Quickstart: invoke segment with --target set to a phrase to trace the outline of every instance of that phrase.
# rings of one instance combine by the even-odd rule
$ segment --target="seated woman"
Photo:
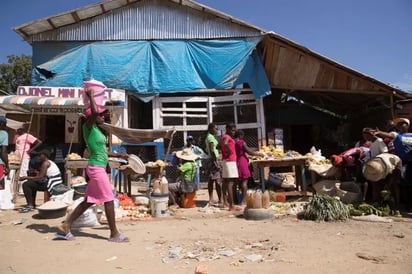
[[[38,174],[34,176],[23,176],[18,179],[22,181],[27,180],[23,185],[23,189],[24,195],[26,199],[27,205],[20,210],[20,212],[27,212],[31,211],[36,207],[35,203],[37,191],[48,191],[51,195],[54,187],[58,185],[63,184],[62,177],[60,171],[58,167],[53,161],[49,160],[50,154],[47,150],[42,150],[39,154],[39,158],[41,162],[41,166]]]
[[[182,164],[177,168],[180,174],[179,178],[188,180],[194,183],[194,179],[196,172],[196,165],[195,161],[199,156],[193,153],[190,148],[186,148],[181,151],[176,152],[176,157],[182,161]],[[181,180],[178,179],[177,182],[169,184],[169,200],[171,207],[175,207],[175,208],[179,207],[177,200],[183,193]]]

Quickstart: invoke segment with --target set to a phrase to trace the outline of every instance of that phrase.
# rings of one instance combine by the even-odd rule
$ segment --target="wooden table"
[[[122,182],[120,181],[118,185],[118,192],[128,193],[127,194],[130,198],[131,196],[131,181],[130,176],[132,175],[136,175],[137,173],[134,172],[130,167],[126,166],[123,169],[121,166],[120,170],[122,171],[123,177],[123,192],[122,189]],[[146,170],[147,171],[143,174],[139,174],[139,175],[143,176],[147,176],[148,187],[150,188],[151,180],[152,176],[153,177],[155,178],[160,176],[162,171],[162,167],[158,166],[153,166],[145,164]]]
[[[118,171],[115,175],[112,169],[112,175],[111,177],[113,185],[118,188],[118,193],[126,193],[131,197],[131,182],[130,175],[137,175],[131,168],[126,165],[122,167],[122,162],[113,159],[109,159],[109,167]],[[71,186],[71,182],[72,174],[71,169],[82,169],[86,168],[88,163],[88,159],[81,158],[83,159],[71,160],[66,159],[65,163],[66,177],[67,186]],[[152,166],[146,164],[146,173],[139,175],[148,177],[148,185],[150,188],[150,182],[152,177],[160,177],[162,168],[159,166]],[[121,170],[121,174],[117,173]],[[124,176],[118,176],[122,174]]]
[[[264,168],[277,167],[291,167],[295,173],[296,187],[296,191],[289,191],[281,194],[290,195],[308,195],[305,188],[306,184],[305,171],[305,165],[307,158],[306,156],[300,156],[298,157],[287,157],[275,159],[267,160],[256,160],[252,161],[252,165],[256,166],[259,170],[259,174],[261,186],[263,191],[265,190]]]

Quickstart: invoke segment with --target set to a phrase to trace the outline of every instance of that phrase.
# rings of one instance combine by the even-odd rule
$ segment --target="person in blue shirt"
[[[409,131],[410,123],[409,119],[403,118],[397,118],[393,121],[395,125],[396,131],[386,132],[376,129],[373,134],[383,138],[388,138],[392,139],[394,148],[394,154],[398,156],[402,160],[403,172],[403,178],[404,182],[408,184],[412,184],[412,133],[408,132]]]

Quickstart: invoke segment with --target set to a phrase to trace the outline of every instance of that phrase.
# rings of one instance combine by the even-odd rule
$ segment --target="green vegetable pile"
[[[350,213],[348,207],[339,200],[335,198],[328,195],[319,194],[315,194],[312,199],[308,204],[303,214],[303,218],[308,220],[323,221],[334,221],[345,220],[350,217]]]
[[[383,217],[390,216],[394,216],[399,217],[400,215],[399,211],[391,210],[389,206],[390,205],[382,205],[376,206],[365,203],[362,203],[358,205],[354,205],[350,204],[346,206],[348,207],[351,217],[352,216],[373,215],[372,214]]]

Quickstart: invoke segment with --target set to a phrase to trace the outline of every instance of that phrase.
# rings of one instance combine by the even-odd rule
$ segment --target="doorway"
[[[65,116],[63,115],[49,115],[51,116],[46,116],[45,123],[45,130],[44,143],[48,144],[52,144],[54,145],[65,142]]]

